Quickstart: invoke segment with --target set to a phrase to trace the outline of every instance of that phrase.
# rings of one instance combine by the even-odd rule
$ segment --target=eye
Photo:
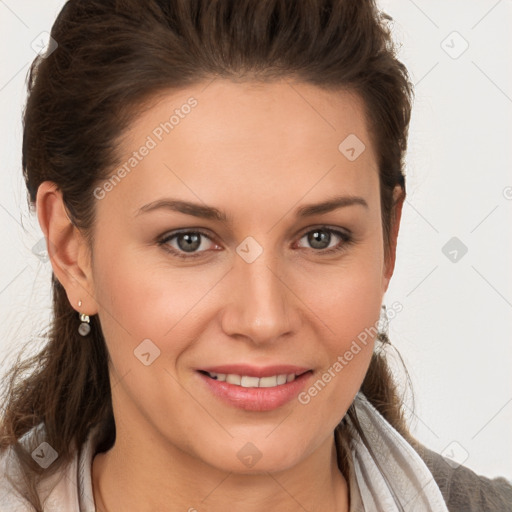
[[[211,244],[215,245],[209,236],[205,232],[197,230],[176,232],[166,235],[158,241],[158,244],[162,246],[171,253],[182,258],[193,258],[199,256],[208,249],[208,243],[204,243],[207,239]],[[174,241],[174,245],[170,243]]]
[[[310,246],[310,247],[323,254],[337,252],[346,249],[346,246],[352,242],[352,237],[347,233],[323,226],[309,231],[302,236],[299,242],[304,239]],[[332,245],[331,244],[336,238],[341,239],[341,241]]]
[[[213,247],[219,247],[206,232],[199,230],[184,230],[182,231],[168,233],[158,240],[158,245],[163,246],[165,250],[178,257],[184,259],[188,259],[200,257],[206,252]],[[323,255],[343,251],[353,241],[352,237],[347,233],[323,226],[306,232],[300,239],[299,242],[306,238],[306,241],[315,252]],[[331,243],[337,239],[341,240],[333,245]]]

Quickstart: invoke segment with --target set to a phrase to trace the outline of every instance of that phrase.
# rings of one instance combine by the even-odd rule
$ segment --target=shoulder
[[[20,448],[36,461],[42,460],[44,464],[40,464],[42,470],[33,485],[28,484],[29,480],[26,475],[33,473],[25,472],[24,465],[12,445],[0,451],[0,512],[33,512],[37,509],[30,498],[31,492],[37,496],[43,509],[48,512],[60,510],[59,504],[73,502],[75,492],[71,477],[76,466],[76,457],[69,463],[59,467],[57,471],[48,470],[58,453],[51,453],[48,443],[39,442],[45,437],[44,425],[40,424],[29,431],[19,440]],[[74,508],[68,508],[70,512]]]
[[[29,502],[25,499],[23,490],[21,486],[21,472],[18,464],[18,460],[11,447],[8,447],[0,451],[0,510],[3,512],[32,512],[34,509],[30,506]]]
[[[455,464],[450,460],[420,444],[416,450],[432,474],[445,500],[450,512],[500,512],[512,510],[512,482],[500,477],[492,479],[478,474],[467,467]]]

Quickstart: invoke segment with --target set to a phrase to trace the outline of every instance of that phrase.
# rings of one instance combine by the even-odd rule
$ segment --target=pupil
[[[329,245],[330,238],[330,234],[324,231],[320,230],[316,230],[311,233],[309,237],[309,242],[313,248],[324,249]],[[323,245],[326,241],[327,243],[324,247]]]
[[[200,246],[200,234],[196,233],[188,234],[183,234],[178,237],[178,244],[181,250],[192,252]],[[180,242],[184,239],[188,245],[185,245]]]

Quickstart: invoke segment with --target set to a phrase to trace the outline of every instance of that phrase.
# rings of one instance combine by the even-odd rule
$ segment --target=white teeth
[[[259,387],[273,387],[277,386],[277,376],[270,376],[268,377],[263,377],[259,379]]]
[[[241,385],[241,376],[233,374],[227,374],[226,377],[225,381],[228,383],[237,385]]]
[[[242,376],[241,379],[241,386],[246,388],[251,387],[259,387],[259,378],[255,377],[246,376]]]
[[[224,381],[230,384],[238,385],[247,388],[253,388],[258,387],[265,388],[278,386],[295,380],[295,374],[283,374],[259,378],[251,376],[242,376],[234,374],[225,374],[210,372],[209,376],[219,381]]]
[[[287,381],[287,375],[285,374],[283,375],[278,375],[277,378],[277,384],[280,385],[285,384]]]

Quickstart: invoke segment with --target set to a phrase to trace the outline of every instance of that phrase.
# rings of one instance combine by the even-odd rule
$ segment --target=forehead
[[[309,202],[333,192],[358,194],[370,193],[378,179],[376,162],[365,119],[363,102],[356,94],[344,91],[328,91],[309,84],[288,82],[262,83],[237,83],[219,78],[188,88],[161,94],[133,120],[118,149],[121,165],[125,165],[126,175],[109,195],[112,201],[121,195],[133,205],[157,199],[158,195],[182,193],[190,199],[225,199],[234,195],[251,199],[257,194],[268,201],[286,195],[295,202],[307,193]]]

